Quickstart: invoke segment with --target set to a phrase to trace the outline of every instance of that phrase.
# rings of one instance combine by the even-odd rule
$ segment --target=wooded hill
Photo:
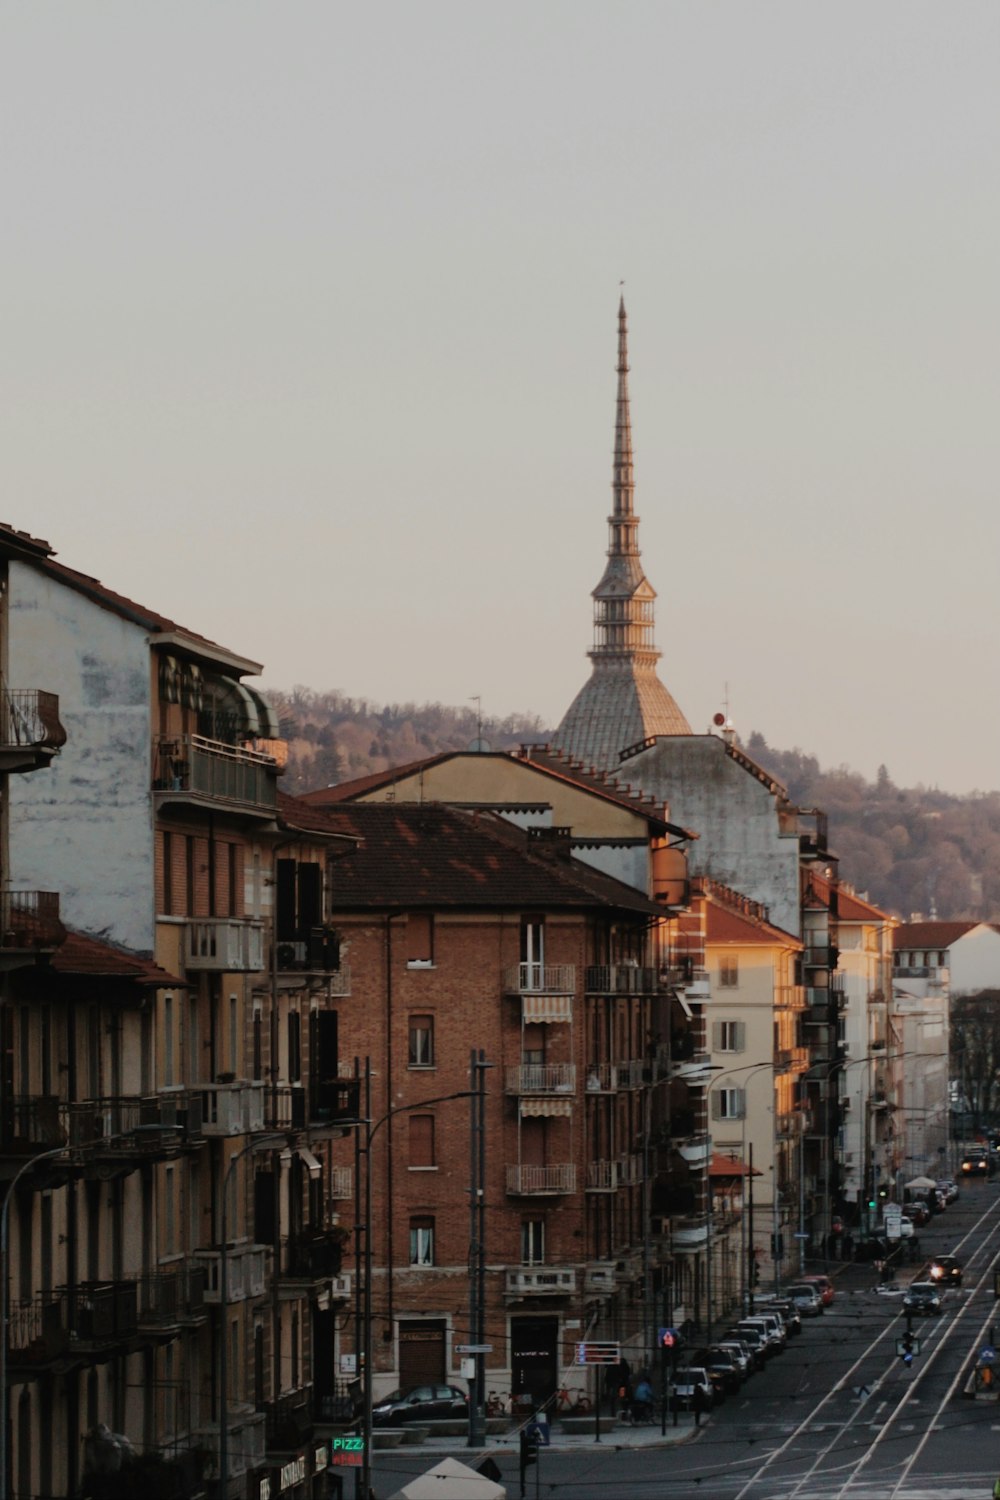
[[[787,787],[793,803],[827,811],[831,849],[840,856],[841,875],[879,906],[906,919],[917,913],[949,920],[991,918],[1000,913],[1000,793],[957,796],[925,787],[899,788],[883,765],[874,784],[845,767],[825,771],[815,756],[772,748],[756,731],[745,744],[748,753]],[[270,692],[289,743],[289,766],[282,785],[293,794],[351,779],[443,751],[469,748],[481,730],[474,709],[410,703],[382,706],[335,691],[321,693],[298,686],[290,692]],[[494,749],[512,748],[523,742],[545,740],[550,732],[536,716],[512,715],[502,720],[484,719],[481,736]]]

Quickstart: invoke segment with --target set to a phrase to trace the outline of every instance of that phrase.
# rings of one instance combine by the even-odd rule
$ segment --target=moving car
[[[902,1299],[902,1306],[907,1312],[927,1316],[938,1315],[941,1311],[941,1297],[935,1285],[931,1282],[913,1282]]]
[[[404,1390],[398,1389],[378,1401],[372,1408],[372,1421],[375,1426],[398,1426],[437,1420],[452,1420],[468,1417],[468,1398],[465,1392],[452,1385],[428,1384]]]
[[[813,1284],[805,1282],[791,1285],[785,1290],[789,1299],[798,1309],[801,1316],[820,1316],[825,1309],[819,1289]]]
[[[804,1283],[815,1285],[820,1295],[824,1307],[828,1307],[833,1303],[835,1295],[833,1283],[828,1276],[821,1274],[811,1274],[802,1278]]]
[[[956,1257],[951,1255],[937,1257],[931,1262],[928,1273],[929,1279],[938,1286],[961,1286],[963,1278],[963,1267]]]
[[[983,1148],[974,1148],[967,1151],[963,1157],[961,1164],[961,1175],[965,1178],[986,1177],[992,1175],[994,1168],[988,1152]]]

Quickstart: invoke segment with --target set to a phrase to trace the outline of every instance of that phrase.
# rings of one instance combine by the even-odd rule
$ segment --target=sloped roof
[[[186,982],[171,974],[147,957],[76,931],[67,930],[65,939],[52,956],[48,967],[50,971],[67,976],[124,980],[145,988],[186,987]]]
[[[767,921],[709,900],[706,905],[706,944],[721,944],[802,947],[801,940]]]
[[[350,803],[324,809],[323,820],[327,830],[359,840],[357,850],[331,865],[329,881],[331,911],[386,909],[510,909],[623,910],[645,915],[662,914],[663,909],[630,886],[596,872],[547,841],[536,840],[492,814],[457,810],[441,804]]]
[[[0,523],[0,556],[5,553],[19,557],[41,572],[53,578],[102,607],[154,634],[180,637],[194,653],[200,649],[213,658],[222,657],[246,672],[256,676],[263,670],[262,665],[238,656],[227,648],[157,612],[109,588],[97,579],[57,562],[49,544],[33,539],[4,523]]]
[[[1000,925],[993,923],[981,923],[977,921],[921,921],[901,924],[893,932],[893,944],[895,950],[923,948],[944,950],[979,926],[988,927],[995,931],[1000,931]]]

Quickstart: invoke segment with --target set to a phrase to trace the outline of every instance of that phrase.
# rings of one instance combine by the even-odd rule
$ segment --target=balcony
[[[251,919],[222,918],[190,920],[186,928],[184,962],[187,969],[194,972],[259,973],[264,971],[264,939],[263,922]]]
[[[53,951],[65,940],[65,930],[60,920],[59,893],[40,891],[9,891],[0,894],[0,951],[36,952]]]
[[[705,1219],[693,1217],[679,1217],[670,1220],[670,1240],[675,1251],[695,1250],[708,1242],[708,1225]]]
[[[145,1330],[168,1330],[198,1323],[206,1316],[206,1272],[204,1266],[185,1259],[158,1272],[146,1273],[139,1278],[139,1326]]]
[[[672,1062],[669,1071],[669,1076],[690,1086],[704,1086],[711,1080],[714,1068],[709,1054],[696,1052],[689,1058]]]
[[[576,1295],[577,1275],[575,1268],[536,1267],[530,1268],[508,1269],[506,1273],[506,1298],[519,1299],[527,1297],[562,1297]]]
[[[712,1151],[712,1141],[710,1136],[703,1136],[689,1140],[678,1148],[679,1153],[692,1170],[700,1170],[705,1168],[711,1159]]]
[[[572,1163],[544,1166],[536,1165],[508,1164],[506,1188],[508,1194],[516,1196],[553,1196],[571,1194],[576,1191],[576,1166]]]
[[[504,975],[504,992],[509,995],[520,996],[547,996],[570,997],[575,993],[576,983],[575,965],[546,965],[534,963],[522,963],[508,968]]]
[[[839,955],[836,947],[828,943],[813,943],[803,948],[802,961],[805,968],[835,969]]]
[[[317,927],[293,934],[287,939],[278,939],[275,950],[275,962],[279,975],[297,975],[308,974],[321,977],[329,994],[336,997],[345,997],[351,995],[351,978],[349,966],[341,961],[341,944],[338,936],[327,928]]]
[[[15,1096],[7,1097],[0,1109],[3,1130],[0,1136],[0,1148],[5,1155],[16,1157],[30,1157],[43,1151],[65,1144],[66,1136],[60,1113],[60,1100],[55,1096]]]
[[[264,1409],[266,1424],[266,1446],[268,1451],[285,1454],[294,1452],[304,1446],[311,1438],[313,1431],[313,1417],[312,1386],[307,1386],[281,1395],[277,1400],[265,1404]]]
[[[263,1129],[265,1116],[264,1083],[240,1081],[204,1086],[199,1089],[202,1113],[202,1131],[206,1137],[220,1137],[249,1134]]]
[[[273,756],[195,735],[179,739],[159,741],[155,747],[154,789],[159,805],[170,803],[206,806],[221,805],[230,810],[254,817],[272,817],[276,809],[278,764]]]
[[[267,1088],[265,1094],[264,1121],[268,1130],[295,1131],[332,1127],[343,1128],[358,1123],[361,1114],[360,1103],[361,1080],[342,1078],[316,1084],[285,1084]]]
[[[513,1095],[526,1095],[571,1094],[575,1091],[576,1069],[573,1063],[554,1063],[550,1064],[527,1064],[510,1067],[506,1070],[506,1093]]]
[[[82,1282],[71,1288],[60,1288],[27,1300],[11,1302],[8,1329],[8,1360],[11,1368],[22,1370],[42,1370],[71,1357],[108,1353],[131,1342],[138,1333],[137,1299],[138,1287],[135,1281],[121,1282]]]
[[[201,1144],[202,1138],[202,1096],[181,1090],[171,1090],[148,1096],[122,1096],[99,1098],[59,1105],[64,1141],[70,1150],[98,1163],[158,1160],[174,1157],[193,1144]]]
[[[229,1248],[226,1259],[227,1301],[232,1303],[260,1297],[264,1294],[267,1284],[267,1251],[264,1246],[243,1244]],[[204,1301],[217,1305],[220,1301],[221,1256],[220,1250],[197,1250],[193,1257],[205,1272]]]
[[[247,1408],[235,1413],[231,1402],[227,1424],[227,1452],[229,1476],[233,1478],[262,1467],[266,1458],[266,1414]],[[220,1428],[217,1422],[198,1429],[192,1435],[198,1448],[202,1450],[206,1459],[204,1477],[209,1480],[219,1480],[219,1464]]]
[[[711,987],[708,971],[704,969],[692,969],[690,978],[684,986],[685,998],[691,1001],[705,1002],[711,1000]]]
[[[649,1060],[637,1059],[610,1063],[597,1063],[589,1064],[586,1070],[585,1089],[587,1093],[605,1093],[638,1088],[653,1081],[653,1065]]]
[[[623,1187],[632,1186],[642,1182],[643,1178],[643,1158],[639,1153],[611,1159],[598,1160],[588,1163],[586,1190],[590,1192],[611,1192]]]
[[[608,996],[640,996],[658,994],[660,987],[660,975],[658,969],[626,964],[616,964],[603,966],[588,966],[585,971],[585,990],[588,994]]]
[[[66,742],[66,732],[59,719],[59,700],[56,694],[35,689],[1,690],[0,695],[0,773],[27,773],[47,766]]]
[[[335,1277],[340,1274],[342,1262],[342,1248],[346,1233],[338,1228],[307,1231],[288,1239],[282,1253],[282,1268],[279,1274],[282,1280],[314,1282]]]

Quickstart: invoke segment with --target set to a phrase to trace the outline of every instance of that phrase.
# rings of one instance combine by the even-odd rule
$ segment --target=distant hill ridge
[[[898,788],[884,765],[873,784],[845,766],[823,771],[816,756],[773,748],[755,731],[746,742],[746,751],[785,785],[796,805],[821,807],[828,813],[831,849],[840,856],[841,875],[886,911],[907,918],[917,913],[946,920],[993,919],[1000,911],[1000,792],[959,796],[924,787]],[[480,736],[495,750],[511,749],[526,741],[544,741],[552,733],[537,716],[512,714],[502,719],[485,717],[480,726],[474,709],[415,703],[380,705],[335,691],[320,692],[299,686],[289,692],[273,691],[267,695],[277,709],[290,750],[284,789],[296,793],[356,778],[444,751],[468,749]]]

